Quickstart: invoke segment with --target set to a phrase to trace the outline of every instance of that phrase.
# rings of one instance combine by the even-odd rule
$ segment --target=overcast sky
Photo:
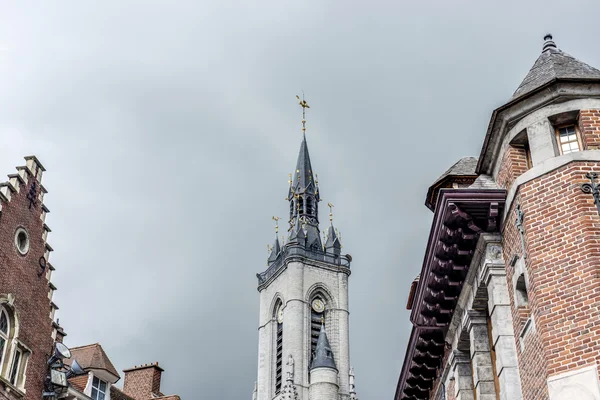
[[[318,173],[324,203],[335,203],[335,223],[342,233],[344,251],[353,256],[350,290],[351,361],[355,368],[358,394],[362,400],[392,399],[403,359],[410,327],[405,306],[409,284],[421,268],[432,215],[423,205],[427,187],[461,156],[478,156],[492,111],[510,97],[540,53],[545,32],[550,31],[560,49],[599,68],[600,1],[496,1],[494,7],[483,1],[228,1],[16,1],[0,0],[0,174],[10,174],[26,155],[36,154],[45,166],[50,240],[60,322],[66,328],[68,346],[100,342],[118,369],[158,360],[164,368],[163,392],[180,394],[185,400],[251,399],[257,364],[258,291],[255,273],[265,269],[267,249],[273,238],[272,215],[287,216],[287,174],[294,169],[301,139],[301,112],[294,96],[303,90],[310,105],[307,136],[314,170]],[[327,221],[326,207],[321,207],[321,221]]]

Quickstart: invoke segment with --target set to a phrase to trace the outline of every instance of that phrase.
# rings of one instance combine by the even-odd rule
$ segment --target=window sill
[[[14,386],[2,376],[0,376],[0,391],[2,392],[9,393],[12,395],[9,397],[14,398],[21,399],[25,397],[25,392],[20,389]]]

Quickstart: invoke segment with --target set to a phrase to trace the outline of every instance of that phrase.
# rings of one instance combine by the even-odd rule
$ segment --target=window
[[[582,147],[579,140],[579,136],[575,125],[569,125],[557,129],[557,138],[559,147],[562,155],[563,154],[580,151]]]
[[[8,344],[9,328],[9,321],[8,316],[4,308],[0,307],[0,371],[4,362],[4,358]]]
[[[26,255],[29,249],[29,236],[26,230],[22,228],[18,228],[15,234],[15,245],[17,249],[21,255]]]
[[[276,328],[275,349],[276,354],[275,369],[275,394],[278,394],[281,390],[282,386],[283,364],[283,303],[279,299],[275,308],[275,313],[274,317],[277,324]]]
[[[515,289],[516,301],[518,307],[528,307],[528,296],[526,284],[525,277],[524,273],[519,275],[516,282]]]
[[[310,329],[311,339],[311,345],[310,362],[308,366],[309,369],[315,354],[317,344],[321,328],[321,325],[325,325],[324,317],[324,313],[325,303],[321,297],[315,297],[311,303],[311,325]]]
[[[14,356],[13,363],[11,368],[9,380],[12,385],[17,386],[18,382],[19,372],[22,358],[22,354],[21,350],[17,349]]]
[[[93,378],[92,387],[92,393],[91,395],[92,399],[97,400],[104,400],[106,395],[107,389],[107,383],[104,381],[96,377]]]

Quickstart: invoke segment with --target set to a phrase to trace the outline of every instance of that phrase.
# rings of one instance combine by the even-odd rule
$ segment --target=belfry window
[[[306,200],[306,213],[312,215],[312,202],[310,197],[309,196]]]
[[[299,214],[304,214],[305,212],[305,208],[304,199],[303,197],[299,197],[298,199],[299,209]]]
[[[311,303],[311,320],[310,333],[311,345],[310,362],[308,367],[310,368],[310,363],[312,363],[321,328],[321,325],[325,324],[324,316],[324,312],[325,304],[321,297],[315,297]]]
[[[575,125],[569,125],[557,129],[556,132],[558,144],[561,154],[565,154],[573,152],[581,151],[581,145],[577,129]]]
[[[278,305],[275,309],[275,321],[277,324],[276,328],[275,345],[275,351],[276,355],[275,360],[275,394],[278,394],[281,390],[282,386],[283,364],[283,305],[280,300]]]

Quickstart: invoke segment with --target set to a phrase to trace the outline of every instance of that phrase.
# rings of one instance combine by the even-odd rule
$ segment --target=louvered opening
[[[275,380],[276,384],[275,389],[276,395],[281,391],[282,381],[282,370],[283,348],[283,328],[281,323],[278,323],[277,327],[276,346],[276,378]]]
[[[310,356],[311,364],[314,357],[314,353],[315,353],[322,322],[324,325],[324,314],[321,312],[317,312],[311,309],[311,352]],[[309,366],[310,369],[310,363]]]

